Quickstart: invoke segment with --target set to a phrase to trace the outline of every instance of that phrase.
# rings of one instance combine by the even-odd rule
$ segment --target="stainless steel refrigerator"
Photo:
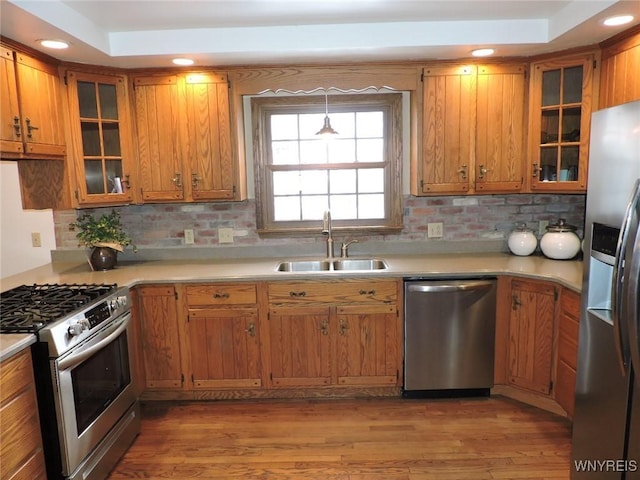
[[[640,480],[640,341],[639,334],[640,228],[640,101],[597,111],[592,116],[585,231],[583,292],[579,336],[576,394],[572,444],[571,479],[626,480]]]

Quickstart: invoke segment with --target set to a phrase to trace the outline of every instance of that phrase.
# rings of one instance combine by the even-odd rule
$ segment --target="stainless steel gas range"
[[[63,284],[59,285],[24,285],[0,294],[0,333],[33,333],[37,338],[32,351],[48,479],[91,480],[104,480],[140,431],[140,412],[136,395],[137,383],[132,365],[135,357],[132,335],[131,299],[128,288],[119,288],[115,285],[95,284]]]

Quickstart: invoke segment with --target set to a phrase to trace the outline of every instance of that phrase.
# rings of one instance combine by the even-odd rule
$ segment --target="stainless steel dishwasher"
[[[496,278],[475,278],[446,280],[404,279],[404,397],[429,396],[488,395],[494,379],[495,320],[496,314]]]

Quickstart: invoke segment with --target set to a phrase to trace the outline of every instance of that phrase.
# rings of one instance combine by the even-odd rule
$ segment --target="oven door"
[[[127,312],[111,322],[95,335],[62,357],[51,361],[54,382],[57,386],[55,397],[58,428],[61,450],[63,475],[70,475],[110,431],[127,411],[137,401],[135,383],[131,366],[134,358],[131,313]]]

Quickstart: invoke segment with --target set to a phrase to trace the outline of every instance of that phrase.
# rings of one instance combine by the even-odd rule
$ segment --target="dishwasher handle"
[[[493,280],[463,280],[459,281],[442,281],[424,282],[406,283],[406,290],[408,293],[413,292],[427,293],[436,292],[473,291],[490,289],[494,285],[495,281]]]

